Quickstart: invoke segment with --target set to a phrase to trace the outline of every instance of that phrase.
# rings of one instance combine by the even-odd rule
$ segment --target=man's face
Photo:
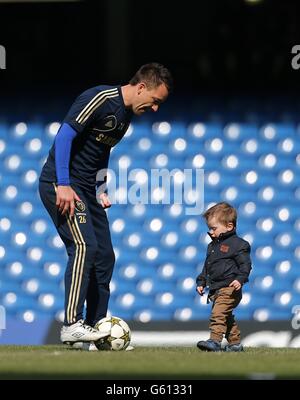
[[[148,89],[145,83],[141,82],[136,86],[136,90],[132,105],[132,110],[135,115],[141,115],[148,111],[155,112],[157,111],[161,103],[165,101],[168,96],[168,90],[164,83],[155,88]]]
[[[214,238],[218,238],[219,237],[221,233],[225,233],[232,230],[233,229],[233,225],[234,224],[230,223],[227,225],[225,225],[217,220],[216,217],[211,217],[207,222],[208,227],[210,235]]]

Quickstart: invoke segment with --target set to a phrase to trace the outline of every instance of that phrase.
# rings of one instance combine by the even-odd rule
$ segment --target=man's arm
[[[56,171],[57,181],[56,204],[60,211],[63,215],[69,210],[71,218],[74,214],[75,206],[75,200],[80,200],[79,196],[75,192],[70,186],[69,169],[70,156],[72,144],[72,142],[77,134],[78,133],[65,122],[61,127],[55,138],[55,157]]]
[[[75,137],[78,133],[68,124],[64,122],[60,129],[55,138],[55,161],[56,167],[57,185],[62,186],[70,186],[69,171],[69,165],[70,157],[72,142]]]

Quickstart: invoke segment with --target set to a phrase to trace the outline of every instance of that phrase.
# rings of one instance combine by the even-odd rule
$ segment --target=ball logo
[[[95,327],[98,331],[106,334],[107,335],[100,340],[95,342],[95,346],[100,350],[111,350],[116,351],[125,350],[129,345],[131,338],[131,331],[128,325],[125,321],[115,315],[110,317],[105,317],[96,323]]]
[[[85,203],[84,205],[83,201],[77,201],[76,199],[75,204],[75,206],[76,210],[80,212],[84,212],[86,207],[85,208]]]

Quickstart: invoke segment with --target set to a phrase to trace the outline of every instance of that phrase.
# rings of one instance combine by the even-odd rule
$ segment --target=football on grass
[[[128,325],[124,320],[120,318],[115,316],[107,317],[102,319],[96,323],[95,328],[102,332],[110,332],[109,336],[101,339],[95,343],[96,347],[100,350],[112,350],[116,351],[125,350],[128,346],[130,342],[131,338],[131,333],[130,329]]]

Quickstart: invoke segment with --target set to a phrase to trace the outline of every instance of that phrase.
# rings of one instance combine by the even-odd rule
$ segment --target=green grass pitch
[[[0,350],[0,379],[136,379],[251,379],[300,379],[300,349],[284,348],[246,348],[243,353],[213,353],[201,352],[197,348],[185,347],[138,347],[131,351],[122,351],[118,352],[110,351],[89,352],[70,349],[66,346],[7,346],[1,345]]]

